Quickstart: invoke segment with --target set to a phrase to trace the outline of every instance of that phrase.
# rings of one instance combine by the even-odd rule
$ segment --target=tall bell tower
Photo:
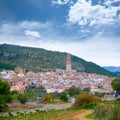
[[[71,56],[68,52],[66,59],[66,71],[72,71],[71,64]]]

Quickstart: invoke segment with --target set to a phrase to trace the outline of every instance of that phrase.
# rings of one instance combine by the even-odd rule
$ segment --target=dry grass
[[[8,107],[10,112],[13,111],[26,110],[30,109],[39,108],[42,106],[38,105],[34,105],[28,104],[24,104],[18,103],[20,104],[16,103],[18,104],[8,104]]]
[[[92,113],[92,111],[90,110],[82,110],[78,111],[72,112],[68,114],[61,117],[59,117],[53,120],[87,120],[89,119],[85,118],[85,116]]]

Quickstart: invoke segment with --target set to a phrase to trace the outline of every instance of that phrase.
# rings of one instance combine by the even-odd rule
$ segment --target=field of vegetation
[[[93,103],[86,104],[80,107],[72,107],[67,109],[59,110],[46,110],[42,111],[36,110],[36,112],[24,113],[17,112],[17,115],[15,116],[10,112],[9,111],[9,116],[1,117],[0,116],[0,120],[120,120],[120,102],[119,100],[115,100],[115,101],[102,102],[96,105],[97,104]]]
[[[9,116],[4,117],[0,118],[0,120],[65,120],[63,119],[68,120],[78,120],[74,118],[78,117],[76,118],[79,118],[77,119],[82,118],[82,120],[86,120],[87,118],[84,116],[91,113],[93,111],[89,110],[80,110],[76,109],[78,110],[72,109],[66,109],[62,110],[58,110],[42,111],[38,111],[37,109],[35,113],[28,113],[30,114],[19,113],[18,111],[17,116],[13,116],[10,112],[9,115]]]

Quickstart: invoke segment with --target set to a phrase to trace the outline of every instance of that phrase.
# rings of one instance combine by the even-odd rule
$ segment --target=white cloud
[[[71,42],[64,43],[66,42],[56,42],[52,43],[52,42],[45,43],[41,43],[43,48],[47,48],[46,49],[59,51],[72,53],[72,54],[84,59],[88,61],[91,61],[102,66],[110,66],[108,65],[119,66],[120,64],[120,53],[117,51],[120,51],[119,46],[120,43],[119,40],[117,40],[118,42],[115,43],[114,40],[114,38],[109,39],[109,38],[104,39],[104,38],[97,35],[98,36],[94,37],[92,41],[90,40],[79,42],[74,42],[74,41],[70,43]],[[101,39],[101,41],[98,40]],[[108,44],[109,42],[109,46]]]
[[[39,32],[35,31],[27,30],[23,31],[25,32],[25,35],[32,37],[41,38],[41,34],[40,36]]]
[[[117,16],[118,18],[117,14],[117,11],[120,10],[120,6],[113,7],[113,6],[106,7],[98,4],[99,5],[92,5],[92,1],[90,0],[89,1],[83,0],[78,0],[75,4],[70,7],[70,10],[68,16],[68,21],[74,23],[78,23],[80,25],[84,25],[88,24],[90,25],[105,24],[111,24],[115,23]],[[106,4],[112,4],[113,3],[109,1],[108,3],[107,2],[106,0]]]
[[[50,2],[54,5],[63,5],[69,3],[70,0],[53,0]]]
[[[115,2],[120,2],[120,0],[112,0]]]
[[[56,36],[53,35],[57,33],[54,30],[49,32],[48,31],[52,29],[53,25],[51,28],[50,24],[46,23],[34,22],[28,21],[25,23],[25,21],[17,23],[6,23],[1,25],[0,28],[0,44],[4,43],[21,45],[24,46],[29,46],[42,48],[55,51],[59,51],[72,53],[72,54],[84,59],[88,61],[91,61],[102,66],[108,65],[119,66],[120,64],[120,46],[119,48],[120,41],[118,36],[115,37],[113,36],[108,37],[110,36],[105,37],[104,32],[105,31],[102,31],[98,33],[93,37],[91,37],[81,41],[80,38],[76,38],[76,41],[71,41],[72,37],[62,38],[56,35]],[[89,30],[83,29],[81,29],[81,32],[84,33],[89,33]],[[42,32],[42,38],[40,39],[39,40],[40,34],[38,34]],[[47,35],[43,33],[47,31]],[[39,26],[39,27],[37,26],[38,24]],[[24,23],[24,25],[22,24],[23,23]],[[74,30],[73,33],[74,35]],[[49,37],[52,36],[54,37]]]
[[[39,27],[40,25],[40,23],[39,22],[27,21],[21,21],[23,22],[19,22],[19,24],[21,28],[30,29],[34,29]]]
[[[43,23],[35,21],[22,21],[20,22],[14,22],[16,23],[7,22],[0,25],[0,36],[3,36],[1,37],[6,38],[8,35],[10,39],[11,38],[16,39],[16,37],[20,37],[19,38],[23,37],[23,36],[28,38],[29,35],[29,39],[31,37],[37,38],[35,39],[40,38],[41,38],[41,33],[43,38],[45,35],[45,38],[47,33],[48,35],[48,32],[51,33],[53,27],[50,22]]]
[[[104,5],[111,6],[111,5],[113,2],[113,0],[105,0],[105,1]]]
[[[102,34],[98,34],[94,37],[89,39],[90,40],[75,42],[77,41],[70,42],[64,41],[66,40],[60,41],[60,39],[59,38],[46,40],[45,42],[41,40],[35,39],[28,39],[28,38],[23,36],[19,37],[15,36],[14,37],[10,36],[4,36],[4,39],[3,36],[0,36],[0,44],[5,43],[5,42],[10,44],[14,44],[26,46],[30,46],[35,47],[42,48],[55,51],[68,52],[79,57],[84,59],[88,61],[91,61],[102,66],[119,66],[120,64],[120,48],[119,46],[120,42],[118,38],[107,38],[103,37]],[[116,39],[116,43],[114,40]],[[22,42],[21,40],[22,38]]]
[[[32,30],[37,29],[44,29],[45,27],[45,29],[51,26],[51,23],[48,21],[44,23],[43,23],[36,21],[29,21],[25,20],[27,21],[22,21],[18,23],[19,26],[24,29],[28,29]]]
[[[59,51],[72,53],[72,54],[84,59],[88,61],[91,61],[102,66],[108,66],[112,65],[115,66],[119,66],[120,64],[120,53],[117,51],[120,51],[119,45],[120,43],[119,39],[115,38],[105,38],[98,34],[94,38],[90,38],[89,40],[78,42],[57,42],[51,43],[53,42],[46,43],[42,43],[42,47],[50,50],[54,50]],[[116,42],[113,40],[116,39]]]

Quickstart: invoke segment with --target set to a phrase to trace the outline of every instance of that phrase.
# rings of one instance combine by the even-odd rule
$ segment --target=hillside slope
[[[26,47],[14,45],[5,44],[1,44],[0,47],[0,62],[6,64],[10,64],[12,65],[21,67],[28,70],[37,71],[51,71],[49,70],[55,71],[57,69],[65,69],[66,59],[66,57],[67,53],[60,52],[54,51],[49,51],[44,49],[38,48]],[[109,76],[114,76],[114,74],[95,64],[91,62],[88,62],[80,58],[73,55],[71,56],[72,64],[72,68],[77,70],[79,72],[95,73],[104,75]]]

